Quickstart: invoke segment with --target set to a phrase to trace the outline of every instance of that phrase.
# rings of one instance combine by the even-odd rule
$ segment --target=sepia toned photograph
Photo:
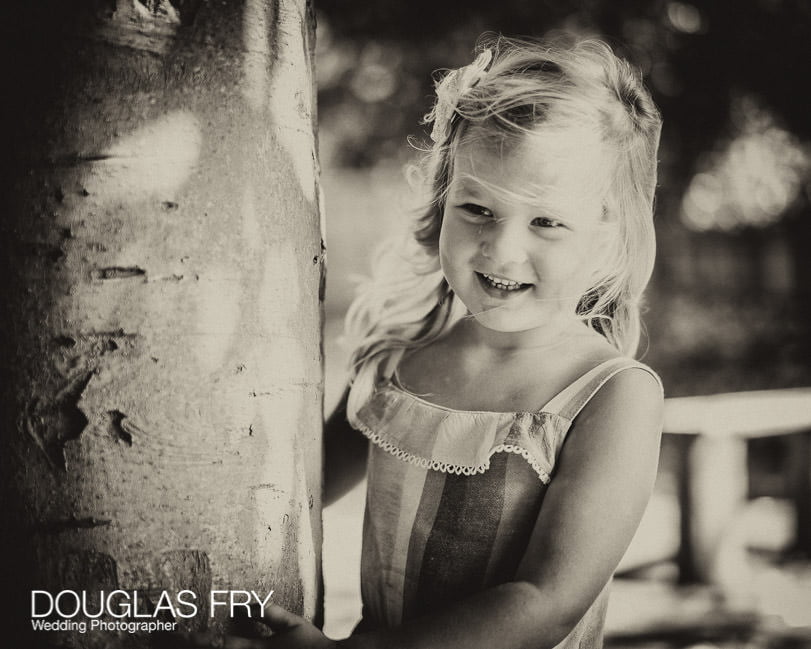
[[[777,1],[410,2],[341,0],[33,0],[3,7],[5,153],[3,161],[0,503],[4,512],[0,647],[31,649],[235,648],[240,649],[811,649],[811,261],[810,5]]]

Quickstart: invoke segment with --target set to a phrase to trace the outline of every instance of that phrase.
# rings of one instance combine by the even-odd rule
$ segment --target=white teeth
[[[522,285],[521,283],[513,280],[497,277],[486,273],[482,273],[482,276],[493,286],[502,290],[518,290]]]

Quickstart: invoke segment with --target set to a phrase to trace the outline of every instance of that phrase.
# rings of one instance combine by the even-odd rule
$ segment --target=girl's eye
[[[554,219],[545,217],[538,217],[533,220],[532,223],[535,226],[554,229],[561,228],[565,227],[563,223]]]
[[[472,216],[487,219],[493,218],[493,212],[489,209],[480,205],[470,203],[466,203],[458,206],[463,210]]]

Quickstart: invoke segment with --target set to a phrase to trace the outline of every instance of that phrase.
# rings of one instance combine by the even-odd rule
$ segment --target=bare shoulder
[[[602,385],[573,421],[561,453],[556,479],[561,486],[608,484],[622,490],[627,501],[637,502],[641,510],[646,502],[657,471],[663,420],[663,398],[660,383],[651,373],[642,368],[630,367],[618,372]]]
[[[664,404],[663,393],[660,380],[650,371],[637,365],[622,369],[605,382],[584,407],[577,419],[576,428],[599,428],[602,435],[654,435],[658,437],[662,430]]]
[[[592,398],[592,402],[606,406],[616,407],[649,406],[661,410],[663,399],[663,393],[661,383],[657,376],[650,370],[643,366],[635,365],[621,369],[608,379]]]

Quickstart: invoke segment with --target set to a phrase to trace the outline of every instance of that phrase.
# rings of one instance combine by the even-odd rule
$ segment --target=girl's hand
[[[261,643],[259,644],[234,644],[232,649],[252,649],[260,647],[264,649],[332,649],[336,648],[336,643],[328,638],[316,627],[311,623],[303,618],[290,612],[275,604],[270,604],[265,609],[264,616],[259,619],[273,631],[272,637],[259,640],[244,640],[249,643]],[[232,639],[227,637],[225,647],[231,649],[231,645],[227,642]],[[243,641],[243,639],[237,638],[235,640]]]
[[[176,649],[310,649],[333,649],[337,646],[335,642],[326,637],[318,628],[303,618],[288,611],[277,605],[271,604],[266,607],[262,616],[253,619],[268,626],[274,634],[270,637],[252,638],[231,635],[215,638],[209,633],[169,634],[155,639],[155,646]]]

